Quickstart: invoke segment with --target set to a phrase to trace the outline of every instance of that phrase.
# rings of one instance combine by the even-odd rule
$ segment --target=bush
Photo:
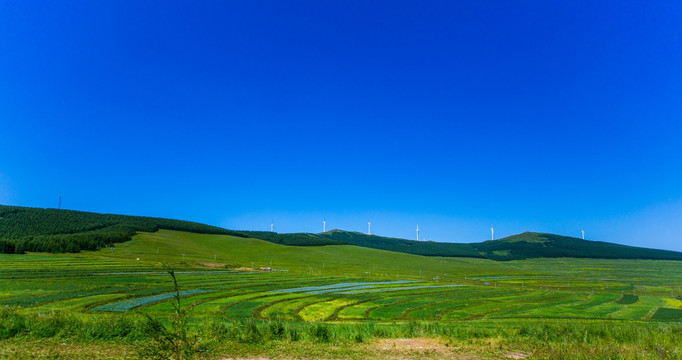
[[[330,341],[330,333],[328,325],[323,323],[316,323],[313,328],[312,331],[314,339],[315,339],[320,342],[327,343]]]
[[[267,325],[267,334],[269,339],[281,339],[285,337],[286,335],[286,329],[283,322],[278,320],[270,322]]]

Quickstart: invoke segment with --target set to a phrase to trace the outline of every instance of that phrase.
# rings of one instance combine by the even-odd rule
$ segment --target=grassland
[[[552,258],[499,262],[486,259],[427,257],[345,245],[306,247],[284,246],[260,240],[233,236],[160,230],[152,233],[139,233],[132,240],[107,249],[70,254],[0,254],[0,358],[22,358],[83,355],[98,358],[136,358],[136,349],[149,338],[141,321],[145,314],[157,319],[173,319],[173,289],[161,264],[170,264],[176,269],[183,305],[189,309],[190,330],[200,338],[200,357],[208,358],[246,356],[348,358],[503,358],[510,355],[533,358],[682,358],[682,303],[679,299],[682,282],[682,263],[677,261]],[[402,338],[410,339],[423,349],[403,347]],[[102,355],[92,354],[92,346],[104,349]],[[254,270],[266,266],[274,268],[269,272]]]
[[[337,230],[317,234],[305,233],[281,233],[256,231],[238,231],[180,220],[123,215],[105,214],[66,210],[19,207],[0,205],[0,253],[19,254],[30,252],[74,253],[84,250],[95,250],[128,241],[138,232],[154,232],[160,229],[183,231],[202,234],[220,234],[262,240],[281,245],[305,246],[349,245],[425,256],[478,258],[503,261],[537,258],[558,258],[562,257],[583,258],[682,260],[681,252],[636,247],[604,242],[592,241],[554,234],[527,232],[496,240],[462,244],[445,242],[417,241]]]

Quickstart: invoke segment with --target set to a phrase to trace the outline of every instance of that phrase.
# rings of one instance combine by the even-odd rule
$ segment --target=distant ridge
[[[563,257],[586,258],[682,260],[682,252],[636,247],[545,233],[526,232],[497,240],[492,240],[475,243],[451,243],[408,240],[333,229],[324,233],[279,233],[259,231],[238,231],[192,222],[160,218],[105,214],[66,210],[31,208],[0,205],[0,253],[22,253],[26,251],[51,252],[77,252],[81,250],[94,250],[131,239],[136,232],[153,232],[159,229],[166,229],[198,233],[230,235],[245,238],[254,238],[282,245],[297,246],[352,245],[357,246],[425,256],[464,257],[483,258],[493,260],[519,260],[531,258],[550,258]]]
[[[682,252],[637,247],[599,241],[584,240],[579,238],[546,233],[525,232],[497,240],[485,241],[481,243],[473,244],[478,250],[486,254],[488,258],[500,260],[546,257],[606,258],[619,259],[637,259],[682,260]]]
[[[352,232],[335,229],[324,233],[317,234],[317,236],[334,240],[358,246],[380,249],[412,254],[430,256],[463,257],[484,257],[470,244],[450,243],[446,243],[427,241],[418,241],[364,234],[359,232]]]
[[[386,237],[336,230],[317,235],[322,237],[345,242],[353,245],[393,251],[428,256],[465,257],[474,257],[495,260],[519,260],[531,258],[549,258],[564,257],[587,258],[633,259],[682,260],[682,253],[673,251],[653,249],[629,246],[605,242],[585,240],[578,238],[546,233],[526,232],[496,240],[492,240],[476,243],[453,243],[427,242]]]

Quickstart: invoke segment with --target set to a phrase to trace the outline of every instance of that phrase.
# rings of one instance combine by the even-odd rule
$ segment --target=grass
[[[190,329],[209,351],[204,357],[273,356],[276,348],[290,358],[318,353],[323,357],[373,358],[446,356],[462,351],[475,357],[504,357],[507,352],[533,353],[533,358],[609,358],[609,351],[623,358],[679,358],[682,321],[678,288],[682,282],[682,263],[674,261],[575,259],[530,260],[498,262],[488,260],[426,257],[351,246],[289,247],[252,239],[222,235],[204,235],[164,230],[139,234],[131,241],[106,250],[59,255],[49,254],[0,255],[0,358],[29,353],[20,349],[22,343],[41,354],[60,341],[80,346],[100,342],[105,349],[120,349],[116,356],[131,358],[130,349],[147,338],[139,325],[140,313],[168,320],[173,312],[169,284],[161,264],[174,264],[183,302],[187,306]],[[441,344],[432,353],[398,354],[392,349],[383,349],[380,340],[397,338],[429,338]],[[252,267],[270,266],[287,272],[250,271]],[[117,313],[99,310],[118,309]]]
[[[223,356],[270,356],[278,358],[285,354],[289,357],[360,358],[441,358],[464,354],[469,358],[502,358],[511,353],[531,354],[536,359],[637,358],[664,359],[678,359],[682,354],[678,341],[682,333],[678,325],[662,322],[598,321],[578,320],[570,322],[537,319],[492,321],[480,320],[463,322],[335,323],[265,321],[246,319],[238,321],[218,317],[208,322],[190,325],[189,332],[201,335],[201,347],[212,351],[204,354],[205,359]],[[142,323],[131,315],[107,316],[80,315],[73,316],[57,313],[46,314],[20,315],[4,309],[0,314],[0,321],[6,329],[9,322],[13,322],[16,333],[10,336],[3,334],[3,345],[0,349],[0,357],[39,358],[41,354],[50,353],[70,357],[80,354],[88,354],[93,358],[132,358],[137,356],[131,349],[148,339]],[[429,338],[439,345],[425,351],[381,347],[382,339],[402,339],[406,338],[420,339]],[[105,353],[95,354],[92,347],[108,349]]]
[[[623,295],[621,299],[616,302],[619,304],[627,305],[636,303],[639,299],[639,297],[634,295],[626,294],[627,295]]]
[[[678,309],[666,308],[659,308],[652,317],[652,319],[657,320],[682,320],[682,310]]]

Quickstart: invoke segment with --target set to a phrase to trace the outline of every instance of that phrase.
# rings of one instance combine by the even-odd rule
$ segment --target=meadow
[[[241,356],[349,358],[558,358],[577,359],[600,358],[682,358],[682,299],[682,265],[680,261],[546,258],[499,262],[486,259],[427,257],[345,245],[305,247],[286,246],[244,237],[163,230],[137,234],[132,240],[107,248],[73,254],[0,254],[0,358],[24,358],[89,356],[95,358],[136,358],[151,335],[144,319],[157,319],[165,325],[174,323],[174,295],[179,294],[188,333],[194,337],[192,354],[205,359]],[[172,266],[179,286],[175,290],[166,269]],[[258,271],[259,267],[270,267],[272,271]]]

